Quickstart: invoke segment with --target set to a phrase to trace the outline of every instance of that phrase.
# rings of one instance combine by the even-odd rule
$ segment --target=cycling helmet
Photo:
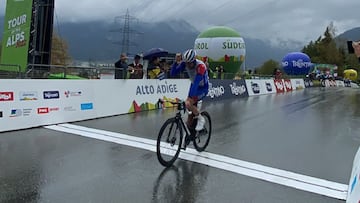
[[[190,50],[185,51],[183,55],[183,60],[186,62],[193,62],[196,58],[196,51],[192,49],[188,49]]]

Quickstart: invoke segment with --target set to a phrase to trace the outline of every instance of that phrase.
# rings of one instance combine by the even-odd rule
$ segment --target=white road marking
[[[348,185],[308,176],[266,166],[236,159],[229,157],[206,152],[199,153],[195,149],[187,148],[186,151],[181,151],[179,157],[179,158],[190,161],[233,172],[239,174],[274,183],[294,188],[301,190],[318,194],[342,200],[346,200],[347,196]],[[57,125],[46,126],[45,128],[68,133],[101,140],[120,144],[156,152],[156,140],[146,139],[119,133],[85,127],[69,124],[61,124]]]

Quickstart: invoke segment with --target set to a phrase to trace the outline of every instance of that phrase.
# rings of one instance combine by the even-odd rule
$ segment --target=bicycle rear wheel
[[[182,127],[180,123],[174,118],[169,118],[163,125],[160,130],[157,140],[157,156],[159,161],[162,165],[166,167],[170,167],[178,157],[181,148],[183,135],[182,132]]]
[[[212,125],[210,116],[208,112],[204,111],[205,112],[201,112],[201,114],[205,119],[206,122],[205,123],[204,129],[196,133],[196,135],[193,142],[195,149],[200,152],[205,150],[209,143],[211,136],[212,129]]]

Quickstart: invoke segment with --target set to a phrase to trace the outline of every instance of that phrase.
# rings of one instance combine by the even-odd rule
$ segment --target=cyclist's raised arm
[[[190,88],[189,95],[190,96],[196,96],[198,88],[200,83],[203,80],[204,76],[205,72],[206,74],[206,68],[204,64],[200,64],[197,68],[197,73],[194,79],[193,83]]]
[[[179,63],[179,64],[176,62],[174,62],[171,67],[170,75],[173,77],[174,76],[175,76],[180,73],[180,72],[185,70],[186,63],[184,62]]]

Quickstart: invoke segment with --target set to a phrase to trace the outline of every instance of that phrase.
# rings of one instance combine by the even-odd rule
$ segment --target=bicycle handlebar
[[[177,101],[165,100],[159,99],[159,102],[162,104],[166,102],[168,102],[172,104],[173,105],[177,105],[177,109],[180,111],[183,110],[185,114],[186,107],[185,103],[186,102],[181,100]]]

